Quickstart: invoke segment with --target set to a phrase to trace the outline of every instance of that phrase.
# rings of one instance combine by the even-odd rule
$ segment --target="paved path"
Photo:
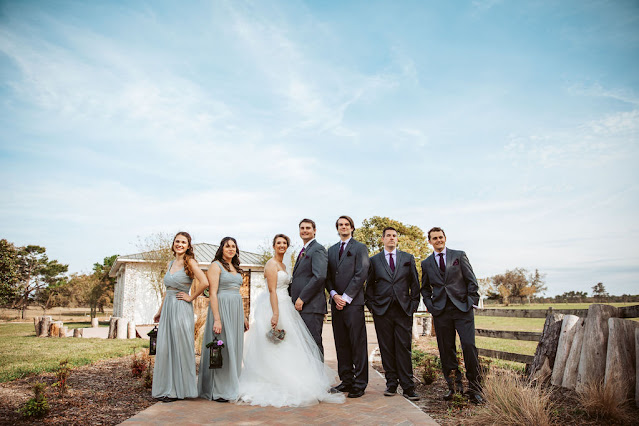
[[[324,403],[302,408],[281,408],[237,405],[230,403],[218,403],[201,399],[191,399],[178,401],[171,403],[157,403],[124,422],[126,426],[156,424],[179,424],[200,425],[217,423],[251,425],[280,424],[315,424],[320,425],[359,424],[382,425],[438,425],[435,421],[416,406],[399,394],[393,397],[384,397],[385,382],[382,376],[371,367],[369,373],[369,384],[363,397],[354,399],[346,399],[345,404],[334,404]],[[333,337],[330,324],[324,324],[323,339],[325,350],[325,361],[330,367],[335,369],[337,364]],[[368,346],[369,354],[378,346],[373,324],[367,324]]]

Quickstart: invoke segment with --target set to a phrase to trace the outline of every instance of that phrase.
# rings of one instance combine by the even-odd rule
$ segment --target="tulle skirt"
[[[272,312],[268,291],[259,295],[254,302],[254,317],[245,338],[244,364],[240,378],[238,403],[265,406],[286,407],[295,407],[312,405],[320,402],[343,403],[345,398],[342,393],[329,394],[330,387],[337,379],[336,372],[324,365],[319,349],[299,314],[295,309],[286,289],[278,289],[279,321],[277,328],[287,331],[284,340],[279,343],[272,343],[266,336],[271,327],[270,323]]]

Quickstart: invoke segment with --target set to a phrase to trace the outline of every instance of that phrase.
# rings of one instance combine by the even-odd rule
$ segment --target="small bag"
[[[213,341],[209,342],[205,347],[210,349],[209,369],[217,369],[222,368],[223,364],[222,349],[224,347],[224,343],[222,340],[218,339],[217,335],[213,335]]]

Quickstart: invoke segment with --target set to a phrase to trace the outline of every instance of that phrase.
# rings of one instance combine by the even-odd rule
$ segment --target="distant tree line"
[[[72,307],[77,307],[81,306],[90,308],[92,318],[96,315],[97,311],[104,312],[104,308],[112,306],[115,279],[109,277],[109,272],[118,255],[104,258],[103,262],[94,264],[92,273],[65,275],[68,271],[68,265],[62,264],[55,260],[49,260],[44,247],[33,245],[18,247],[4,238],[0,242],[0,306],[20,310],[22,319],[27,307],[34,304],[40,306],[45,314],[48,309],[59,306]]]

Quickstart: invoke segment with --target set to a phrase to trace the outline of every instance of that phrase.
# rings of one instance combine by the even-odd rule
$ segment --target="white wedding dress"
[[[328,392],[337,378],[337,374],[323,363],[319,349],[299,314],[295,309],[288,292],[289,276],[285,271],[278,271],[276,292],[278,297],[279,313],[278,329],[284,329],[286,333],[283,341],[276,344],[269,341],[266,335],[271,328],[272,311],[268,290],[258,295],[254,303],[254,318],[246,335],[244,346],[243,368],[240,377],[238,403],[263,406],[288,407],[308,406],[322,402],[341,403],[345,401],[342,393],[332,394]]]

